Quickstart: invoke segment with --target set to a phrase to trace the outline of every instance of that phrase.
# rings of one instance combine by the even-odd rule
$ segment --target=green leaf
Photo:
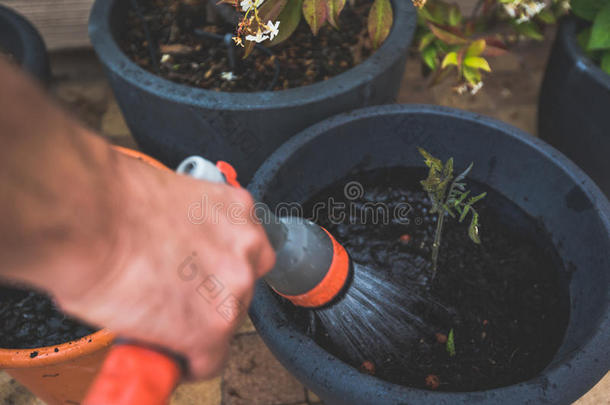
[[[303,0],[303,15],[309,26],[313,34],[317,35],[320,29],[324,24],[328,17],[328,4],[326,0]]]
[[[429,32],[422,36],[418,48],[420,52],[429,45],[430,45],[432,41],[436,38],[433,33]]]
[[[610,74],[610,50],[606,50],[602,55],[600,66],[603,71],[609,74]]]
[[[375,0],[369,13],[368,20],[368,31],[374,48],[377,49],[385,40],[389,35],[393,22],[393,12],[390,0]]]
[[[536,15],[536,18],[544,23],[548,24],[552,24],[556,23],[556,18],[554,14],[547,8],[545,8]]]
[[[450,26],[454,27],[459,25],[462,19],[461,13],[459,7],[456,5],[451,5],[449,9],[448,16],[448,22]]]
[[[481,243],[479,235],[478,220],[478,213],[476,213],[473,209],[473,215],[471,223],[469,227],[468,234],[470,238],[475,244],[479,244]]]
[[[288,0],[267,0],[259,7],[258,12],[260,18],[264,23],[270,20],[275,21],[281,13],[287,4]],[[253,50],[256,44],[252,41],[246,41],[244,54],[243,59],[247,58]]]
[[[472,169],[474,165],[474,164],[472,161],[467,168],[461,173],[456,177],[454,181],[457,186],[458,182],[462,180],[469,174]]]
[[[446,43],[452,45],[459,45],[464,44],[468,41],[466,39],[460,36],[450,32],[437,26],[432,23],[428,23],[428,26],[437,38]]]
[[[438,53],[435,47],[431,46],[429,46],[429,47],[423,50],[422,53],[422,58],[424,62],[431,70],[435,70],[437,67],[437,53]]]
[[[544,37],[540,32],[536,24],[531,21],[527,21],[520,24],[513,24],[517,32],[529,38],[537,40],[542,40]]]
[[[462,203],[468,195],[469,195],[470,191],[467,191],[463,193],[462,192],[459,198],[455,201],[455,205],[458,205]]]
[[[422,148],[420,147],[419,146],[418,150],[420,154],[424,157],[426,166],[427,166],[436,170],[441,171],[443,170],[443,165],[440,159],[437,158],[433,156],[428,152]]]
[[[441,66],[443,69],[448,66],[453,65],[457,66],[458,62],[457,61],[457,53],[455,52],[451,52],[444,56]]]
[[[486,71],[490,73],[491,69],[488,63],[484,58],[480,57],[469,57],[464,60],[464,65],[465,65],[472,68],[481,69]]]
[[[273,40],[269,42],[269,46],[274,46],[288,39],[294,32],[300,23],[302,15],[302,6],[303,0],[290,0],[279,15],[277,19],[280,22],[279,33]]]
[[[443,20],[437,16],[431,13],[429,9],[430,5],[429,3],[423,7],[418,9],[417,11],[418,13],[418,17],[420,17],[427,21],[431,21],[438,24],[443,24]]]
[[[468,66],[464,66],[463,69],[463,73],[465,78],[470,84],[474,85],[478,84],[481,80],[481,76],[480,72],[476,69]]]
[[[453,218],[455,218],[455,215],[450,207],[445,204],[443,204],[443,209]]]
[[[606,5],[602,8],[596,16],[593,23],[590,39],[588,45],[588,49],[591,50],[610,49],[610,1],[608,1]]]
[[[483,39],[478,39],[480,40],[473,41],[469,46],[465,54],[465,58],[473,57],[478,56],[485,50],[486,45],[486,41]]]
[[[587,27],[579,32],[577,35],[577,41],[581,48],[586,51],[587,49],[591,34],[591,27]]]
[[[453,162],[454,162],[453,158],[449,158],[445,164],[443,171],[443,176],[447,177],[451,177],[453,174]]]
[[[471,206],[467,204],[468,205],[465,205],[462,212],[459,218],[459,222],[461,222],[464,220],[471,208]]]
[[[570,4],[572,10],[575,15],[581,18],[589,21],[593,21],[597,13],[607,4],[607,0],[572,0]]]
[[[339,29],[337,21],[339,16],[345,5],[346,0],[328,0],[328,21],[334,28]]]
[[[446,343],[446,350],[450,357],[454,357],[456,354],[455,340],[454,333],[454,329],[452,328],[449,332],[448,337]]]
[[[482,193],[469,199],[468,204],[469,205],[473,205],[477,202],[486,197],[487,193],[485,192]]]

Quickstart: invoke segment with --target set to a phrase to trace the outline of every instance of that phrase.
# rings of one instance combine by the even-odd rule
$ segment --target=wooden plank
[[[17,11],[23,15],[34,24],[41,33],[47,45],[50,50],[65,48],[86,47],[90,46],[87,30],[87,24],[90,10],[94,0],[0,0],[0,4],[7,6]]]

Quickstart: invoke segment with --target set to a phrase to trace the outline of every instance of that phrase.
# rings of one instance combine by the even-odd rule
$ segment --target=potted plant
[[[432,297],[451,311],[447,319],[429,319],[424,311],[415,312],[431,330],[411,341],[406,333],[399,356],[412,359],[407,365],[393,362],[396,356],[373,358],[355,364],[329,337],[333,334],[309,322],[310,317],[274,294],[264,283],[258,284],[250,313],[257,330],[280,362],[324,401],[334,404],[542,403],[569,404],[590,389],[605,374],[610,363],[610,323],[609,292],[610,204],[594,183],[573,163],[544,143],[508,125],[470,113],[441,107],[396,105],[367,108],[328,119],[296,135],[272,154],[256,173],[248,188],[256,198],[273,208],[288,203],[304,204],[304,215],[312,215],[344,245],[354,261],[376,266],[380,276],[396,284],[407,281],[421,283],[420,271],[428,270],[439,210],[425,192],[434,191],[434,176],[428,176],[418,146],[430,152],[425,164],[438,169],[435,176],[442,183],[446,174],[457,185],[460,193],[473,192],[465,197],[449,191],[440,201],[458,217],[458,212],[473,213],[466,205],[476,206],[470,227],[446,216],[436,275],[423,284]],[[388,206],[393,214],[381,222],[357,220],[372,205],[374,213]],[[398,324],[385,328],[400,334],[406,326]],[[457,176],[471,162],[475,163],[466,176]],[[473,244],[466,235],[468,228],[473,239],[481,244]],[[383,347],[383,342],[375,341],[369,344]],[[404,205],[401,216],[394,210]],[[329,203],[339,210],[329,211]]]
[[[489,58],[500,55],[508,51],[513,44],[523,39],[542,40],[545,26],[556,22],[557,17],[565,13],[568,7],[568,0],[555,0],[547,3],[535,0],[479,0],[471,11],[462,10],[458,4],[440,0],[414,0],[414,4],[418,7],[418,26],[414,41],[420,54],[424,75],[428,77],[429,86],[449,78],[454,78],[454,90],[460,94],[476,94],[483,86],[483,75],[493,69]]]
[[[607,108],[610,103],[610,40],[608,36],[610,21],[610,1],[572,0],[573,14],[561,22],[549,59],[540,93],[538,119],[539,136],[563,152],[586,171],[598,184],[606,194],[610,194],[610,165],[607,156],[610,151],[610,121]]]
[[[137,11],[131,7],[132,2],[99,0],[94,4],[90,19],[90,37],[97,54],[104,65],[125,119],[142,149],[172,167],[189,155],[200,154],[210,159],[232,161],[244,181],[248,180],[259,165],[273,150],[293,134],[331,115],[359,107],[392,101],[397,93],[416,22],[415,8],[408,1],[384,0],[382,9],[372,9],[374,2],[369,0],[337,1],[331,3],[345,5],[340,15],[309,7],[314,3],[329,3],[317,1],[257,1],[262,24],[272,20],[279,34],[272,41],[282,41],[290,31],[294,31],[286,41],[272,47],[261,26],[261,43],[242,48],[233,42],[236,20],[205,1],[139,1]],[[391,12],[391,27],[384,26],[388,37],[381,43],[385,33],[369,37],[368,16],[372,10],[386,23]],[[241,11],[248,3],[231,1]],[[243,52],[249,49],[255,51],[245,59]],[[225,18],[213,18],[221,13]]]
[[[37,30],[23,17],[7,7],[0,5],[0,56],[4,55],[18,64],[26,71],[44,83],[48,82],[50,72],[47,51],[43,40]]]
[[[64,405],[70,403],[80,403],[85,396],[90,385],[102,364],[115,336],[108,329],[96,330],[62,314],[47,296],[22,286],[0,286],[0,367],[41,399],[48,405]],[[163,170],[169,170],[159,162],[139,152],[119,147],[114,147],[120,152]]]

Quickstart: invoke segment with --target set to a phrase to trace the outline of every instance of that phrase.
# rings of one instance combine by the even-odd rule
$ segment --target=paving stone
[[[317,404],[322,404],[322,400],[312,391],[308,389],[306,391],[307,400],[310,404],[314,404],[319,405]]]
[[[46,405],[43,401],[37,398],[24,387],[21,385],[5,372],[0,371],[0,403],[7,405]]]
[[[238,335],[257,332],[256,331],[255,327],[253,324],[249,316],[246,316],[246,317],[238,329],[236,333],[236,335]]]
[[[536,125],[537,119],[537,111],[535,105],[524,105],[522,106],[507,106],[497,110],[493,113],[493,117],[509,123],[514,126],[515,126],[532,135],[536,135],[537,131]]]
[[[597,384],[585,395],[575,402],[573,405],[610,405],[610,372],[608,372],[602,380]]]
[[[101,125],[101,131],[104,135],[114,137],[131,137],[130,131],[126,124],[121,111],[117,103],[113,99],[108,102],[107,108],[102,118]]]
[[[170,405],[220,405],[222,396],[221,386],[222,382],[221,377],[214,378],[216,379],[195,383],[183,384],[178,387],[174,393],[170,402]]]
[[[232,342],[231,346],[229,363],[223,374],[223,405],[270,405],[295,404],[306,401],[304,387],[282,367],[280,363],[276,360],[257,334],[238,335]]]

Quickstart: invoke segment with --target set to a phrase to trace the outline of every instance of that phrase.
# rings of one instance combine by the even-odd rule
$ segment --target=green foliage
[[[452,328],[449,332],[448,337],[446,343],[446,350],[450,357],[454,357],[456,354],[456,350],[454,336],[454,329]]]
[[[610,0],[573,0],[572,5],[573,10],[576,15],[593,23],[588,27],[582,29],[577,35],[578,42],[592,60],[599,64],[602,70],[610,75]]]
[[[466,190],[465,179],[472,169],[474,164],[472,163],[462,172],[454,177],[454,163],[452,157],[443,164],[441,160],[433,156],[422,148],[418,148],[420,153],[424,157],[424,161],[429,170],[428,177],[420,182],[430,199],[433,207],[430,212],[438,214],[437,224],[432,251],[432,279],[436,272],[444,219],[446,215],[456,218],[462,223],[470,213],[471,218],[468,230],[468,235],[473,242],[477,244],[481,243],[479,233],[479,215],[473,205],[485,197],[486,192],[470,198],[470,191]]]
[[[368,31],[374,47],[376,49],[382,44],[389,35],[393,20],[393,12],[390,0],[375,0],[369,14],[368,21]]]
[[[257,19],[265,23],[269,20],[280,21],[279,34],[272,40],[268,42],[271,46],[279,44],[289,38],[294,32],[302,19],[306,21],[314,35],[317,35],[321,28],[327,24],[336,29],[340,29],[338,21],[340,15],[346,4],[346,0],[266,0],[258,9]],[[385,40],[389,34],[393,23],[393,12],[390,0],[373,0],[368,18],[368,30],[374,48],[378,48]],[[246,41],[247,55],[255,45]],[[235,0],[219,0],[225,3],[230,3]],[[242,25],[249,28],[248,24]]]
[[[574,14],[579,17],[588,21],[593,21],[597,14],[608,1],[609,0],[571,0],[571,8]]]
[[[506,44],[509,38],[527,38],[538,40],[543,38],[542,29],[545,24],[555,24],[558,16],[565,13],[565,0],[554,0],[544,5],[541,0],[480,0],[470,16],[464,16],[457,5],[444,0],[413,0],[414,4],[423,5],[418,10],[418,28],[416,32],[416,39],[423,62],[432,72],[429,84],[435,84],[447,75],[450,70],[455,69],[457,82],[456,90],[461,93],[468,89],[473,95],[481,87],[484,72],[491,72],[492,68],[488,57],[496,56],[506,52]],[[492,36],[486,34],[493,24],[502,24],[505,29]],[[580,0],[584,1],[601,1],[599,0]]]
[[[277,45],[290,37],[294,32],[300,23],[302,14],[303,0],[290,0],[285,6],[277,18],[281,23],[281,28],[278,35],[268,44],[271,46]]]
[[[598,12],[594,19],[590,39],[588,45],[588,50],[595,50],[610,49],[610,1],[607,1],[606,5]]]

